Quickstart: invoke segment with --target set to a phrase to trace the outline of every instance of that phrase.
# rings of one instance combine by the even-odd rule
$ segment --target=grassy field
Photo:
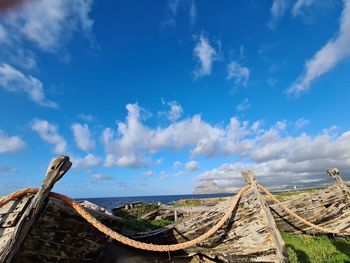
[[[319,236],[297,235],[293,235],[282,233],[282,236],[286,244],[288,249],[289,259],[291,263],[314,263],[350,263],[350,238],[329,238],[326,236]]]

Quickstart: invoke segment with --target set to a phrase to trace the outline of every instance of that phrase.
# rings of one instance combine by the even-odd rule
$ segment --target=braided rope
[[[286,212],[305,224],[315,229],[317,229],[321,231],[322,232],[336,234],[350,234],[350,230],[348,229],[343,229],[343,230],[327,228],[316,225],[308,221],[301,217],[291,210],[281,202],[274,196],[263,186],[259,184],[258,183],[258,188],[265,192],[267,196],[268,196],[278,205]]]
[[[177,244],[167,245],[158,245],[150,244],[134,240],[124,236],[114,231],[108,227],[103,224],[95,218],[74,200],[64,195],[58,193],[50,192],[49,196],[63,201],[73,208],[74,210],[88,222],[101,232],[109,236],[115,240],[132,247],[144,250],[162,252],[167,252],[181,250],[198,244],[206,240],[225,224],[225,223],[232,215],[232,213],[241,197],[250,187],[249,185],[241,189],[234,198],[230,206],[225,214],[220,221],[205,233],[192,240]],[[36,193],[39,189],[31,188],[20,190],[11,194],[0,199],[0,207],[13,199],[21,197],[29,193],[32,194]]]

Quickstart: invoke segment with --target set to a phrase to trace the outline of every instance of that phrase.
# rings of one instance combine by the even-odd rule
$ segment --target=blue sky
[[[70,156],[74,164],[70,172],[55,186],[55,190],[76,197],[130,196],[137,195],[186,194],[205,181],[213,181],[223,188],[234,190],[244,184],[240,174],[241,170],[252,169],[257,175],[259,181],[274,189],[296,186],[321,185],[330,181],[325,174],[325,169],[334,166],[340,168],[345,178],[350,179],[350,127],[349,123],[350,75],[350,0],[201,1],[189,0],[140,1],[64,0],[28,0],[19,5],[1,7],[0,20],[0,196],[21,188],[40,185],[50,159],[62,153]]]

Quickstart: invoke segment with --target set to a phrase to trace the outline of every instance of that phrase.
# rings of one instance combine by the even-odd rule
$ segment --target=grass
[[[215,204],[223,201],[227,199],[224,197],[215,197],[217,198],[212,198],[194,199],[185,199],[177,200],[174,205],[174,206],[178,207],[182,207],[187,206],[185,207],[194,206],[198,206],[208,204]]]
[[[277,198],[282,200],[291,196],[293,196],[305,193],[310,193],[316,190],[314,189],[304,189],[306,190],[291,191],[275,193],[273,195]]]
[[[121,209],[116,211],[114,215],[119,216],[126,219],[131,219],[134,217],[140,217],[152,211],[157,209],[158,206],[154,204],[146,204],[143,203],[136,205],[134,209],[127,210]]]
[[[282,237],[284,240],[288,249],[289,259],[290,263],[307,263],[311,262],[324,263],[350,263],[350,238],[330,238],[326,236],[293,235],[285,233],[282,233]]]
[[[175,202],[174,206],[178,207],[182,207],[187,206],[185,207],[192,206],[197,206],[201,205],[201,201],[197,199],[181,199],[183,200],[179,200]]]
[[[146,214],[156,209],[157,209],[157,205],[149,204],[145,204],[141,203],[143,204],[138,204],[134,209],[128,210],[121,209],[115,212],[114,214],[127,220],[124,226],[126,228],[133,231],[139,232],[143,232],[158,229],[170,224],[173,223],[172,221],[164,220],[163,219],[151,220],[142,219],[141,217]]]
[[[125,224],[124,226],[128,229],[137,232],[143,232],[147,231],[154,230],[161,228],[170,224],[174,222],[166,220],[161,219],[155,220],[148,220],[136,218],[132,218],[134,219],[129,219]]]

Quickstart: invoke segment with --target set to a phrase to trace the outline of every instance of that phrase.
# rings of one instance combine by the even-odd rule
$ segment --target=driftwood
[[[312,223],[324,227],[334,229],[349,229],[350,225],[350,190],[340,177],[338,169],[333,168],[328,170],[328,174],[336,180],[334,184],[324,189],[315,190],[310,192],[288,197],[289,198],[281,202],[291,210],[303,218]],[[270,204],[269,206],[277,224],[279,229],[286,232],[299,233],[322,234],[323,232],[306,225],[285,212],[285,211],[276,204]]]
[[[40,213],[48,197],[50,191],[54,185],[69,169],[72,165],[68,157],[62,155],[52,160],[48,168],[43,184],[36,195],[29,201],[28,205],[26,201],[19,202],[20,206],[17,213],[24,213],[18,218],[19,214],[16,217],[18,220],[14,226],[10,229],[5,230],[8,224],[3,225],[5,229],[1,231],[8,233],[6,235],[2,235],[2,241],[0,249],[0,262],[11,262],[30,229]],[[2,214],[6,212],[6,210],[2,210]]]

